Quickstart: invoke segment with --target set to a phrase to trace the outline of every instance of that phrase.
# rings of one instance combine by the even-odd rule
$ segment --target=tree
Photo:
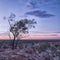
[[[15,48],[14,43],[15,45],[15,41],[17,37],[29,32],[28,29],[33,27],[34,28],[35,28],[34,24],[36,24],[36,22],[33,18],[32,20],[26,19],[22,19],[15,22],[15,20],[16,15],[12,13],[9,17],[8,20],[10,26],[9,30],[13,35],[13,36],[12,49],[14,49]],[[14,23],[11,24],[11,22],[13,22],[14,20]]]

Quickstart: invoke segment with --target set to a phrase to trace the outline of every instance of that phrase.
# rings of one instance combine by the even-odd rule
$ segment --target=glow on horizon
[[[43,40],[48,39],[60,39],[60,34],[57,35],[53,34],[24,34],[22,39],[21,37],[21,39],[26,40],[30,39],[28,40],[33,40],[36,39],[34,40],[39,39],[37,40],[45,39]],[[1,37],[0,35],[0,40],[3,40],[10,39],[8,35],[4,35],[6,36],[3,35]],[[11,38],[12,39],[13,39],[12,35]]]

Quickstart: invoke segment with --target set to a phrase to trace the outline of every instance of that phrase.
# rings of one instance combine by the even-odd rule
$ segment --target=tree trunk
[[[15,35],[14,38],[12,42],[12,49],[15,49]]]
[[[16,49],[19,41],[19,40],[17,40],[15,45]]]

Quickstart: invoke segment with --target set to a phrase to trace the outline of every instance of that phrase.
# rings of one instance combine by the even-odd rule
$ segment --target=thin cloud
[[[44,5],[52,5],[52,6],[59,1],[56,0],[29,0],[27,3],[27,7],[35,9],[33,8],[39,8]]]
[[[33,1],[35,0],[31,1],[33,0],[29,1],[28,0],[27,7],[32,8],[37,8],[37,1]]]
[[[60,32],[56,32],[56,33],[60,33]]]
[[[44,18],[53,17],[55,15],[45,12],[47,11],[36,10],[35,11],[31,11],[26,13],[28,15],[32,15],[37,17]]]

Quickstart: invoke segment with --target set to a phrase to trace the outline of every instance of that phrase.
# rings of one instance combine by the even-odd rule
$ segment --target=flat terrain
[[[15,44],[18,43],[14,50],[11,49],[12,40],[0,40],[0,60],[59,60],[60,58],[60,41],[58,40],[42,40],[44,41],[40,40],[17,40],[16,39]]]

